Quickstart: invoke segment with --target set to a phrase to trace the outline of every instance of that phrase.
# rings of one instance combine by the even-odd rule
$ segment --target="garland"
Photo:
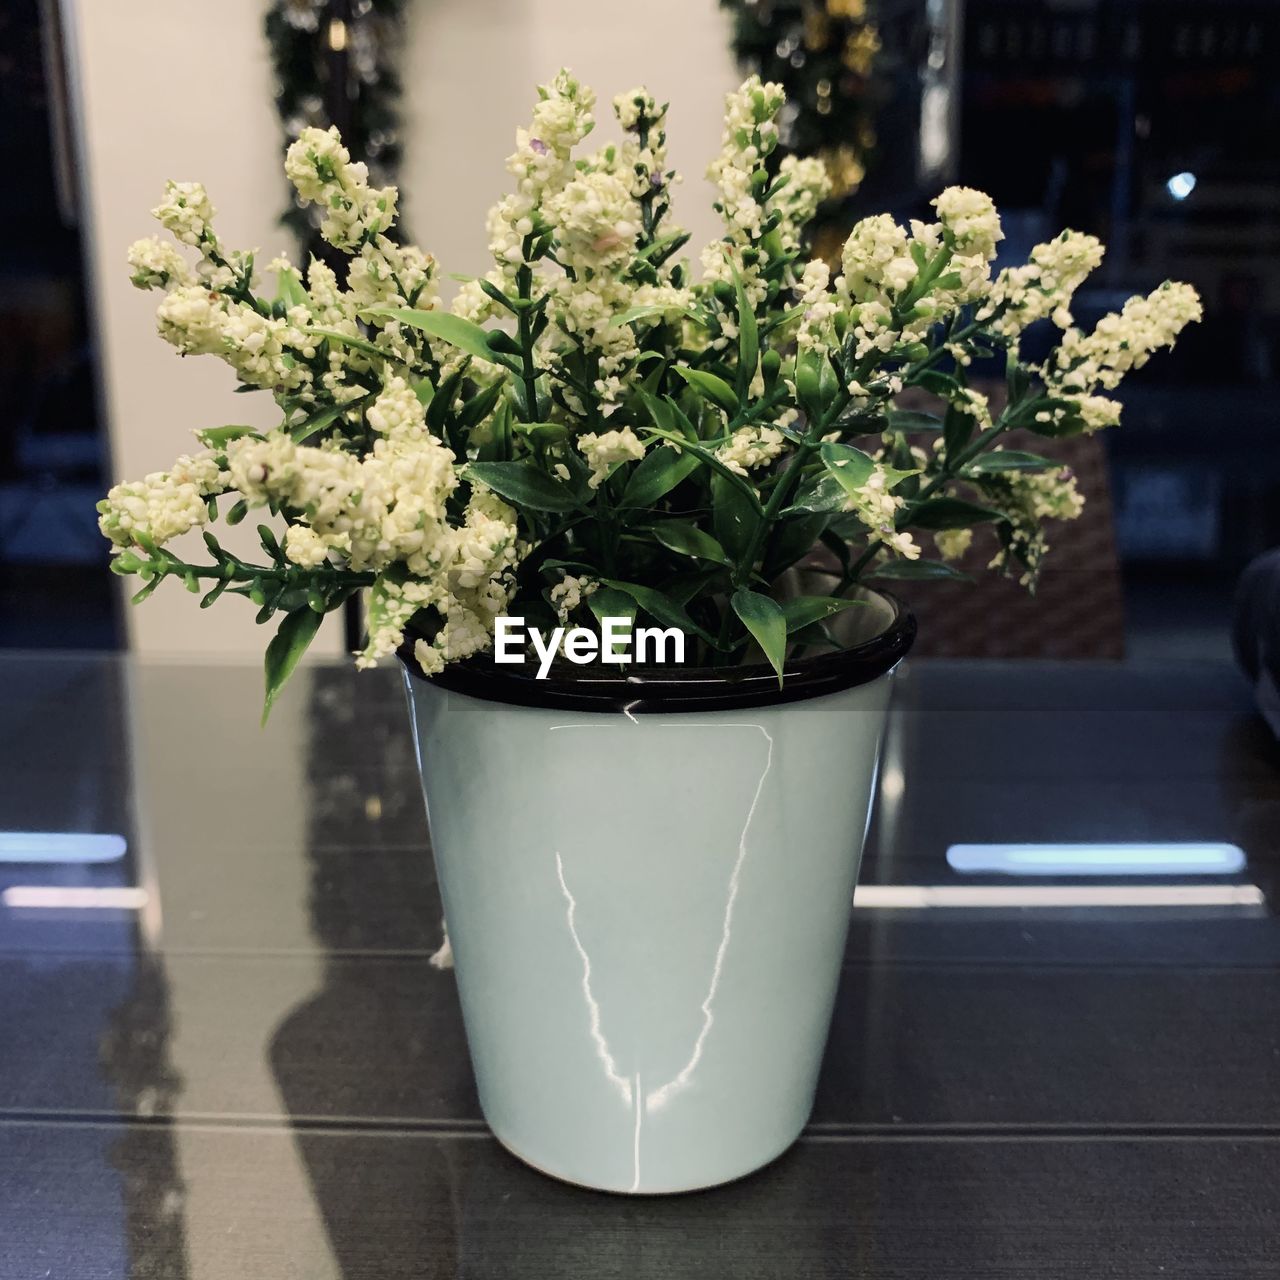
[[[721,0],[721,5],[734,16],[733,47],[737,59],[766,80],[782,83],[788,102],[779,120],[782,154],[815,155],[824,161],[832,182],[831,202],[842,202],[855,193],[865,176],[867,161],[876,141],[874,124],[875,66],[881,47],[880,33],[871,11],[871,0]]]
[[[395,60],[402,43],[405,0],[272,0],[263,23],[276,79],[275,99],[287,146],[304,128],[337,126],[353,159],[367,163],[374,185],[394,184],[402,155],[399,104],[401,84]],[[303,248],[325,258],[326,250],[318,230],[323,212],[294,200],[280,220],[295,232]]]

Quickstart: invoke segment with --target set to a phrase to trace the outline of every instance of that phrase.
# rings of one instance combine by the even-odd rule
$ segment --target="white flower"
[[[1086,430],[1092,431],[1118,423],[1120,406],[1097,391],[1116,389],[1128,371],[1142,367],[1156,350],[1172,346],[1184,326],[1202,317],[1202,307],[1197,293],[1190,285],[1166,282],[1146,297],[1131,298],[1119,313],[1104,315],[1090,335],[1073,328],[1067,331],[1055,353],[1040,370],[1049,392],[1063,402],[1049,414],[1055,423],[1074,414]]]
[[[319,567],[327,562],[331,546],[309,526],[297,524],[287,528],[285,539],[285,554],[291,562],[307,568]]]
[[[187,285],[195,282],[195,274],[177,249],[155,237],[135,241],[128,250],[128,261],[132,270],[131,281],[137,288],[151,289],[173,285]]]
[[[768,426],[746,426],[736,431],[727,443],[716,450],[716,457],[735,473],[744,476],[751,470],[766,465],[780,455],[786,444],[785,438],[780,431]]]
[[[629,426],[599,434],[591,433],[580,436],[576,444],[593,471],[588,483],[592,489],[598,488],[607,477],[613,465],[621,462],[639,460],[644,456],[645,447]]]
[[[222,469],[214,452],[207,450],[195,455],[180,457],[169,471],[150,474],[141,481],[117,484],[98,505],[100,529],[116,548],[123,548],[136,544],[140,535],[160,545],[208,522],[206,497],[224,492],[229,476]]]
[[[598,272],[618,265],[630,259],[635,250],[635,240],[640,227],[640,212],[627,184],[613,174],[596,171],[579,175],[546,203],[546,214],[558,231],[561,261],[576,272]]]
[[[286,152],[285,172],[303,202],[319,205],[326,212],[319,231],[326,241],[338,248],[352,249],[389,229],[395,223],[397,194],[395,187],[371,188],[368,184],[368,170],[364,163],[353,163],[336,127],[325,130],[312,127],[303,130]]]
[[[425,409],[403,377],[393,376],[386,384],[366,413],[366,419],[374,430],[389,438],[406,437],[425,429]]]
[[[556,194],[573,175],[572,150],[593,128],[592,108],[595,95],[565,70],[561,70],[551,83],[539,87],[540,99],[534,109],[530,128],[517,130],[517,148],[507,161],[507,169],[517,180],[517,190],[500,201],[488,213],[490,249],[504,279],[513,275],[515,268],[524,261],[524,242],[533,232],[535,217],[546,199]]]
[[[765,297],[758,266],[741,260],[741,249],[755,244],[762,234],[765,211],[760,199],[768,179],[765,162],[778,143],[778,130],[775,118],[786,100],[781,84],[763,83],[755,74],[726,97],[722,152],[709,166],[707,175],[719,190],[716,208],[725,223],[725,240],[739,252],[735,256],[740,276],[749,299],[756,305]],[[702,256],[706,281],[729,280],[723,242],[707,247]]]
[[[578,577],[566,574],[564,578],[550,589],[549,596],[561,622],[566,624],[570,617],[586,598],[598,589],[600,583],[586,576]]]
[[[889,214],[866,217],[854,225],[842,250],[843,286],[854,301],[884,302],[908,287],[915,279],[917,268],[908,251],[907,233]]]
[[[169,292],[157,308],[157,329],[161,336],[184,354],[217,354],[231,364],[242,381],[262,388],[295,391],[308,388],[312,377],[306,365],[292,359],[290,351],[304,356],[314,353],[314,343],[293,322],[305,323],[309,318],[304,309],[291,318],[265,317],[249,305],[232,301],[203,285],[184,285]]]
[[[181,183],[170,181],[166,185],[164,201],[152,211],[152,215],[180,242],[195,247],[207,240],[215,243],[210,225],[215,212],[203,185],[195,182]]]
[[[1050,316],[1058,327],[1065,329],[1071,326],[1070,305],[1073,295],[1086,278],[1102,261],[1104,250],[1098,238],[1069,230],[1049,242],[1034,247],[1027,265],[1005,269],[995,279],[987,302],[978,313],[979,320],[992,320],[995,331],[1014,338],[1031,324]]]
[[[952,561],[961,559],[970,548],[973,538],[973,530],[966,528],[936,531],[933,536],[936,548],[942,559]]]
[[[860,522],[865,525],[884,546],[906,559],[917,559],[922,552],[909,533],[897,530],[895,526],[898,511],[903,505],[903,499],[890,492],[889,478],[883,467],[877,464],[866,481],[856,494],[850,494],[845,501],[844,510],[854,513]]]
[[[783,158],[779,167],[779,178],[784,184],[768,203],[769,210],[780,213],[779,232],[784,248],[791,253],[800,249],[803,229],[813,218],[821,204],[831,193],[832,183],[825,163],[819,158],[788,155]]]
[[[1103,316],[1089,336],[1074,328],[1064,336],[1048,375],[1063,389],[1097,384],[1106,389],[1115,389],[1129,370],[1142,367],[1155,350],[1172,345],[1183,328],[1202,317],[1202,307],[1196,291],[1190,285],[1167,282],[1146,297],[1131,298],[1120,312]]]
[[[806,265],[798,289],[802,317],[796,335],[797,345],[800,351],[827,348],[834,340],[833,322],[840,309],[836,298],[829,289],[830,273],[826,263],[820,259],[814,259]]]
[[[615,96],[613,103],[616,118],[623,129],[630,131],[635,129],[642,116],[651,117],[656,114],[654,99],[647,89],[638,87]]]
[[[972,255],[989,261],[995,257],[997,243],[1004,238],[998,214],[991,197],[975,189],[957,186],[945,189],[932,203],[944,228],[953,238],[955,255],[962,257]]]
[[[989,568],[1019,573],[1019,582],[1033,589],[1049,546],[1043,524],[1047,520],[1073,521],[1081,515],[1085,500],[1070,469],[1064,467],[1036,473],[1011,472],[983,477],[979,483],[986,504],[1004,514],[1007,523],[1000,527],[1002,546],[990,563]]]
[[[430,676],[438,673],[443,670],[445,662],[439,648],[430,644],[426,640],[420,639],[415,642],[414,653],[415,657],[424,674]]]

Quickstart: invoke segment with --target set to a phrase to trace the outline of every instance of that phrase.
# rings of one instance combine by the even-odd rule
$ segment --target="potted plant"
[[[183,353],[215,353],[280,405],[279,428],[198,430],[200,450],[140,482],[116,485],[99,508],[117,572],[142,579],[139,599],[173,577],[204,598],[245,595],[276,628],[265,655],[267,711],[326,614],[364,592],[369,631],[360,666],[398,652],[404,663],[465,1021],[484,1110],[498,1138],[528,1162],[564,1179],[619,1191],[671,1191],[719,1183],[762,1165],[794,1141],[808,1115],[834,996],[892,670],[910,646],[915,624],[880,583],[951,576],[975,529],[992,536],[992,565],[1032,586],[1046,547],[1044,521],[1079,514],[1074,478],[1046,458],[1003,444],[1015,427],[1050,438],[1113,426],[1120,406],[1105,393],[1201,312],[1192,288],[1168,283],[1083,333],[1071,323],[1071,296],[1104,252],[1094,237],[1069,231],[992,277],[1000,221],[989,197],[961,187],[942,192],[929,224],[872,216],[852,229],[838,271],[804,257],[803,228],[829,187],[820,163],[773,159],[782,90],[753,78],[728,97],[723,150],[709,167],[725,231],[692,265],[681,256],[688,237],[671,225],[664,110],[642,89],[614,100],[621,136],[581,159],[573,153],[592,128],[593,94],[564,71],[545,87],[507,165],[516,186],[489,214],[494,267],[442,304],[435,260],[393,238],[396,190],[371,188],[334,131],[306,130],[289,149],[285,169],[301,200],[324,208],[323,234],[346,267],[272,261],[265,293],[252,257],[220,243],[202,186],[171,183],[155,215],[182,247],[151,238],[130,249],[135,284],[160,289],[159,332]],[[207,527],[241,520],[263,511],[261,558],[232,554]],[[1063,331],[1051,356],[1034,366],[1018,358],[1021,332],[1042,319]],[[208,553],[194,559],[169,544],[201,528]],[[1007,390],[999,409],[973,382],[995,374]],[[902,407],[912,388],[938,411]]]

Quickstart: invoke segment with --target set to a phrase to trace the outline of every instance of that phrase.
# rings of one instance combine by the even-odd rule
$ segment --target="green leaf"
[[[735,413],[739,406],[738,397],[728,383],[716,375],[705,371],[677,365],[670,370],[682,378],[685,382],[731,414]]]
[[[957,570],[945,562],[920,559],[914,560],[896,559],[880,565],[871,572],[870,577],[897,580],[939,580],[970,581],[969,576]]]
[[[724,570],[718,566],[710,566],[675,575],[665,580],[664,585],[665,594],[677,603],[685,607],[714,583],[723,582]]]
[[[627,618],[634,628],[637,605],[634,599],[626,594],[611,587],[601,585],[587,597],[587,604],[602,629],[606,618]]]
[[[631,470],[619,505],[623,508],[643,508],[651,505],[673,489],[702,464],[695,453],[658,446],[649,450],[641,461]]]
[[[504,389],[504,382],[499,380],[482,390],[460,405],[457,416],[460,426],[469,431],[486,419],[493,411]]]
[[[963,388],[962,384],[953,376],[934,369],[930,369],[921,372],[913,380],[914,385],[918,385],[938,395],[949,399],[959,393]]]
[[[944,420],[943,435],[944,449],[948,458],[952,459],[967,445],[972,437],[976,424],[974,417],[953,405],[949,405]]]
[[[635,255],[637,259],[651,261],[659,265],[686,244],[691,237],[691,233],[677,231],[665,235],[658,238]]]
[[[652,534],[660,544],[677,553],[695,558],[729,566],[733,563],[717,540],[691,522],[671,520],[652,525]]]
[[[634,620],[637,610],[637,603],[633,597],[615,588],[607,586],[600,586],[587,597],[587,602],[594,616],[601,621],[607,617],[626,617]]]
[[[1047,411],[1045,420],[1039,420],[1036,415],[1020,424],[1037,435],[1048,438],[1067,438],[1083,434],[1086,428],[1078,404],[1069,399],[1043,397],[1026,402],[1042,407]],[[1059,410],[1063,411],[1061,417],[1056,416]]]
[[[363,338],[338,331],[322,328],[308,327],[305,331],[308,335],[321,338],[345,346],[382,361],[389,359],[389,353]]]
[[[793,378],[798,398],[812,421],[820,418],[826,406],[822,394],[822,374],[826,358],[816,350],[811,349],[796,355]]]
[[[720,543],[735,560],[739,560],[746,555],[752,544],[760,521],[763,517],[753,493],[750,502],[739,487],[731,483],[722,475],[718,473],[712,477],[711,486],[713,529]]]
[[[695,623],[683,608],[666,594],[650,587],[611,579],[602,579],[603,585],[618,590],[631,598],[647,613],[665,627],[673,627],[698,636],[717,647],[714,638]]]
[[[777,674],[779,686],[783,684],[783,665],[785,660],[787,620],[782,607],[773,598],[743,588],[733,592],[730,603],[735,613],[760,646],[766,658]]]
[[[540,511],[567,512],[578,509],[583,503],[572,489],[531,462],[523,461],[504,461],[500,462],[477,462],[467,465],[466,475],[481,482],[504,498],[523,508]]]
[[[443,311],[429,311],[407,308],[373,308],[363,314],[373,317],[393,319],[442,340],[472,356],[510,368],[516,367],[510,357],[494,350],[484,329],[470,321]]]
[[[250,426],[231,425],[221,427],[198,430],[195,434],[200,441],[207,447],[215,450],[223,447],[227,444],[246,436],[261,438],[260,433]]]
[[[630,307],[612,316],[607,327],[612,328],[631,323],[637,320],[660,316],[675,312],[697,323],[704,323],[697,313],[687,308],[677,308],[656,304],[647,304]]]
[[[676,425],[672,406],[670,402],[657,397],[641,386],[638,390],[639,397],[655,426],[661,430],[670,434],[675,432]]]
[[[308,305],[309,299],[299,280],[293,271],[282,270],[277,273],[277,286],[276,299],[283,302],[289,308]]]
[[[548,442],[559,442],[568,438],[568,428],[563,424],[547,422],[525,423],[514,420],[512,427],[516,434],[524,435],[532,439]]]
[[[729,468],[708,449],[687,439],[683,436],[655,428],[640,428],[649,434],[674,443],[683,451],[691,454],[714,471],[730,485],[738,489],[747,505],[757,514],[762,510],[755,490],[748,481]]]
[[[1009,406],[1014,406],[1025,397],[1031,386],[1031,375],[1012,353],[1007,356],[1006,370],[1007,401]]]
[[[831,442],[821,445],[820,454],[823,464],[847,493],[858,496],[875,469],[875,462],[869,455],[852,446]]]
[[[865,605],[865,601],[844,599],[830,596],[800,596],[782,603],[781,607],[785,618],[787,633],[789,634],[823,621],[848,608]]]
[[[350,411],[358,409],[373,398],[373,393],[355,401],[322,409],[297,422],[286,427],[294,443],[302,443],[318,432],[325,430]]]
[[[449,426],[456,421],[455,406],[464,379],[472,361],[468,358],[439,384],[425,407],[425,418],[428,429],[435,434],[447,434]]]
[[[807,513],[830,514],[842,510],[848,497],[844,486],[834,474],[824,470],[806,482],[796,495],[792,503],[782,512],[783,516]]]
[[[771,580],[804,556],[812,549],[825,529],[830,517],[828,513],[803,513],[796,517],[779,521],[771,530],[762,572],[765,578]]]
[[[287,614],[267,648],[265,658],[265,696],[262,724],[266,723],[277,695],[296,667],[300,659],[316,635],[323,617],[306,605]]]
[[[755,376],[759,359],[759,338],[757,320],[754,310],[746,295],[740,275],[735,266],[730,263],[735,290],[739,329],[739,351],[737,375],[737,394],[739,401],[745,403],[751,383]]]
[[[1052,459],[1030,453],[1012,450],[999,450],[980,457],[966,469],[970,474],[994,474],[1013,471],[1038,471],[1062,465]]]
[[[958,498],[945,496],[930,499],[909,510],[909,515],[898,527],[912,527],[930,530],[945,530],[967,528],[975,524],[1006,519],[1004,513]]]
[[[923,412],[904,410],[889,410],[886,416],[888,430],[905,432],[937,431],[943,428],[943,420],[936,415]]]

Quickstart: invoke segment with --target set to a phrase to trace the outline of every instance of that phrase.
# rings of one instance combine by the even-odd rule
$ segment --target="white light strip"
[[[14,909],[86,909],[141,910],[148,904],[149,896],[145,889],[134,887],[67,887],[45,886],[12,886],[5,889],[0,897],[6,907]]]
[[[117,861],[123,857],[127,849],[127,843],[122,835],[67,832],[30,832],[0,831],[0,862],[43,863],[101,863]]]
[[[857,887],[854,904],[857,909],[1008,908],[1259,906],[1266,902],[1262,890],[1254,885],[1035,886],[871,885]]]
[[[1091,877],[1143,875],[1236,874],[1246,866],[1245,852],[1233,844],[1208,842],[1179,842],[1173,843],[956,844],[947,849],[946,860],[953,870],[965,874],[1002,874],[1060,876],[1086,875]]]

